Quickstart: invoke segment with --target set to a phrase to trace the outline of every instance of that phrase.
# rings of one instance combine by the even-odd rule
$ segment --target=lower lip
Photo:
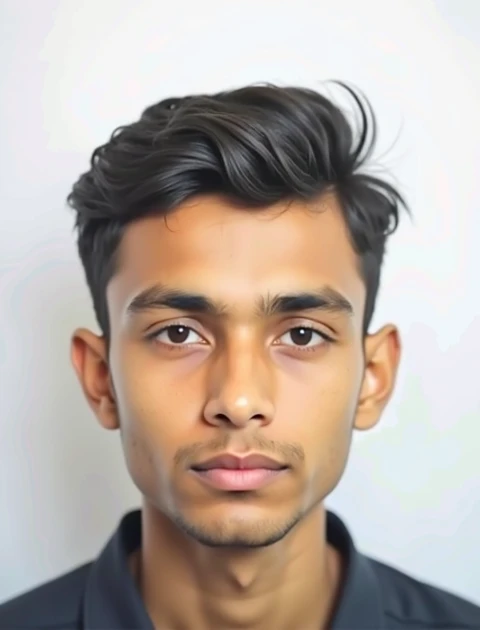
[[[267,485],[275,480],[284,473],[286,469],[273,470],[264,468],[250,469],[235,469],[216,468],[203,471],[193,471],[201,480],[214,487],[219,489],[231,491],[246,491],[259,489]]]

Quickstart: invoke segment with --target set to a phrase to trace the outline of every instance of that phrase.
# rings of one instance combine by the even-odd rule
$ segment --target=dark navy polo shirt
[[[154,630],[128,567],[128,555],[141,545],[141,526],[140,511],[135,511],[126,515],[100,555],[96,560],[14,599],[0,606],[0,630]],[[418,581],[394,569],[361,554],[357,551],[345,526],[337,516],[329,512],[327,520],[327,538],[332,545],[338,548],[347,560],[346,578],[338,607],[332,625],[332,630],[432,629],[443,630],[480,629],[480,608],[456,596]]]

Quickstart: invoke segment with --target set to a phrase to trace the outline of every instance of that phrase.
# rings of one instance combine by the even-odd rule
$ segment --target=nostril
[[[215,414],[214,418],[218,421],[232,423],[230,422],[234,422],[231,417],[226,414],[222,413],[217,413],[219,414]],[[263,421],[266,417],[262,414],[254,414],[247,419],[252,420],[258,420]]]
[[[217,413],[219,414],[215,414],[215,419],[219,420],[223,422],[230,422],[230,421],[229,417],[225,414],[221,413]]]

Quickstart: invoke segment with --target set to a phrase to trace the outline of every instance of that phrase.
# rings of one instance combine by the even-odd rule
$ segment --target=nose
[[[213,426],[237,428],[243,428],[253,421],[262,426],[270,424],[273,420],[275,411],[273,399],[273,376],[265,358],[256,350],[248,346],[241,349],[233,348],[213,365],[209,376],[208,397],[204,410],[204,420]]]

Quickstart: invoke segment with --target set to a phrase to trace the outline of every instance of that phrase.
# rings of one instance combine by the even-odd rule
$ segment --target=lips
[[[271,458],[258,454],[253,454],[246,456],[237,456],[230,454],[223,454],[192,466],[191,471],[195,476],[202,483],[221,491],[236,492],[240,491],[244,492],[260,490],[286,474],[289,467]]]
[[[287,468],[287,466],[277,461],[262,455],[254,454],[243,457],[229,454],[223,454],[200,463],[191,467],[193,470],[199,472],[203,472],[215,469],[238,470],[246,471],[263,469],[264,470],[277,471],[282,470]]]

